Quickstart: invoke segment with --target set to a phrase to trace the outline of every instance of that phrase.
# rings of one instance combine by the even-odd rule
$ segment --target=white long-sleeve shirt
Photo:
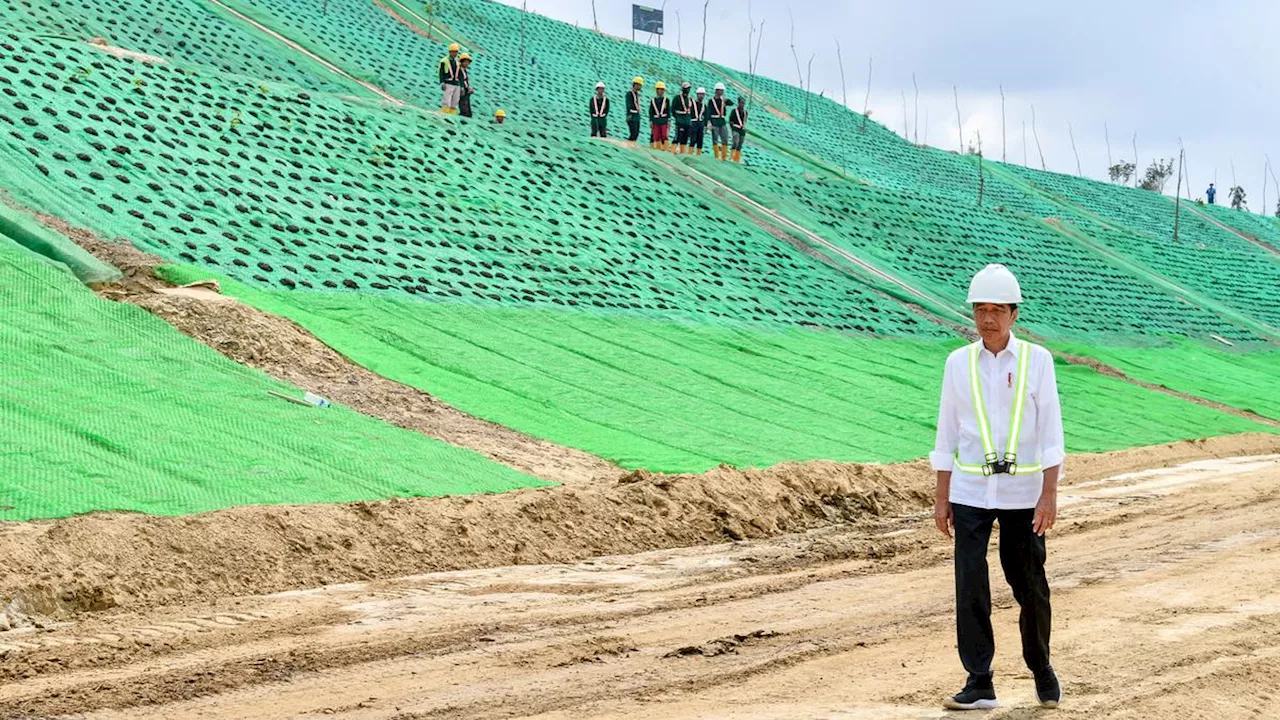
[[[1018,355],[1025,347],[1030,349],[1027,390],[1017,454],[1019,465],[1041,464],[1045,469],[1060,465],[1065,457],[1060,405],[1051,353],[1044,348],[1018,342],[1011,335],[1010,342],[999,354],[993,354],[983,346],[979,353],[978,366],[981,387],[996,453],[1002,459],[1007,449],[1017,377]],[[961,463],[983,465],[984,452],[969,379],[969,356],[972,346],[968,345],[953,352],[945,364],[935,448],[930,457],[933,468],[939,471],[952,471],[949,502],[986,509],[1034,509],[1042,490],[1043,473],[1013,476],[1005,474],[986,476],[964,472],[954,467],[957,449]]]

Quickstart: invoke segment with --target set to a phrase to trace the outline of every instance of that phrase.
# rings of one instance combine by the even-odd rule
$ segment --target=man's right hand
[[[935,523],[939,531],[949,539],[952,537],[953,519],[953,513],[951,503],[945,499],[938,499],[935,503]]]

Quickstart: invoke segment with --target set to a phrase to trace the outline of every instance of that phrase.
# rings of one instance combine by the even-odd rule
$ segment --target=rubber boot
[[[741,163],[742,154],[742,150],[734,150],[733,152],[732,161],[736,163]]]
[[[720,146],[719,144],[713,144],[713,152],[715,160],[719,161],[721,159]]]
[[[700,147],[696,149],[696,155],[700,157],[703,153],[703,149]]]

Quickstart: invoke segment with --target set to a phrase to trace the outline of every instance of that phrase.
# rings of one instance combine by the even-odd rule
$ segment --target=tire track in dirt
[[[865,669],[846,673],[856,680],[874,666],[921,691],[887,697],[883,687],[868,696],[898,712],[931,704],[956,676],[949,649],[933,647],[950,633],[947,550],[917,518],[883,522],[876,528],[834,528],[758,542],[601,559],[570,566],[530,566],[459,572],[245,599],[256,610],[314,615],[315,624],[303,622],[281,637],[105,664],[101,669],[51,674],[0,688],[0,717],[102,710],[101,717],[116,717],[111,707],[135,716],[287,717],[336,709],[355,717],[515,717],[544,712],[551,717],[594,715],[694,717],[702,700],[729,708],[735,695],[783,693],[789,676],[841,664]],[[1051,574],[1066,624],[1057,647],[1071,671],[1085,675],[1086,648],[1105,642],[1123,646],[1121,627],[1135,627],[1172,646],[1269,668],[1272,637],[1248,628],[1280,612],[1280,592],[1258,593],[1253,606],[1233,607],[1231,598],[1249,593],[1240,575],[1280,549],[1280,531],[1267,529],[1280,504],[1272,489],[1280,476],[1280,459],[1256,459],[1188,468],[1194,478],[1149,473],[1102,483],[1083,481],[1051,546]],[[663,657],[682,647],[755,631],[774,633],[709,657]],[[1143,666],[1174,674],[1187,657],[1145,648]],[[1012,601],[1002,588],[996,595],[1002,647],[1010,647]],[[1067,676],[1069,693],[1088,699],[1116,693]],[[1225,635],[1221,644],[1186,644],[1206,628]],[[944,656],[939,669],[895,658]],[[1256,638],[1240,651],[1245,630]],[[1211,507],[1215,523],[1198,520]]]

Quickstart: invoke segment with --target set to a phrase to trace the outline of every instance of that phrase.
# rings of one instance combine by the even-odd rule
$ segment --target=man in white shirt
[[[935,521],[938,529],[950,538],[954,532],[958,652],[969,678],[963,690],[943,703],[949,709],[989,709],[997,706],[991,667],[994,651],[987,552],[994,522],[999,524],[999,556],[1005,577],[1021,609],[1019,621],[1024,659],[1035,679],[1037,698],[1043,707],[1057,707],[1062,692],[1049,658],[1051,614],[1049,588],[1045,573],[1045,532],[1053,527],[1057,516],[1057,484],[1065,452],[1060,407],[1052,357],[1046,349],[1016,338],[1011,332],[1022,298],[1018,281],[1004,265],[989,265],[973,278],[968,296],[981,340],[953,352],[946,361],[932,467],[937,471]]]

